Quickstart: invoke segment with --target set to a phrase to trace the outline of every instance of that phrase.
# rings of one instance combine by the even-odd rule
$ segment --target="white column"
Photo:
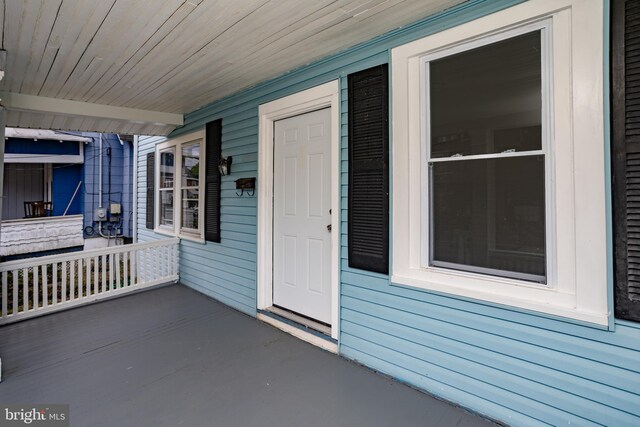
[[[1,225],[2,215],[2,204],[4,193],[3,195],[4,175],[4,162],[5,140],[6,111],[4,107],[0,106],[0,239],[1,237],[2,229]],[[0,360],[0,382],[2,379],[2,368],[1,357]]]

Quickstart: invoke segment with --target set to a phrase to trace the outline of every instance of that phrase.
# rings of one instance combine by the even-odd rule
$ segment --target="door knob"
[[[332,230],[332,224],[328,224],[326,227],[329,232],[333,231]]]

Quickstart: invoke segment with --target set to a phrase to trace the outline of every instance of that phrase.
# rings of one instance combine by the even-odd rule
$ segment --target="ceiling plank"
[[[213,22],[208,14],[191,14],[196,16],[193,27],[185,28],[186,19],[175,31],[179,33],[173,40],[159,44],[153,51],[158,51],[156,55],[147,55],[139,65],[131,77],[123,79],[124,83],[133,86],[131,90],[120,94],[109,102],[125,105],[150,85],[161,79],[168,74],[180,70],[200,57],[208,54],[207,46],[221,34],[239,23],[254,11],[266,2],[266,0],[250,0],[239,2],[232,0],[220,0]],[[145,69],[153,69],[158,70],[154,79],[149,79],[145,74]]]
[[[185,86],[197,93],[209,83],[230,70],[234,73],[244,64],[250,62],[250,57],[257,52],[263,52],[267,49],[273,58],[273,52],[280,48],[273,43],[277,40],[278,35],[282,36],[302,30],[308,34],[324,24],[324,21],[338,19],[345,14],[333,3],[324,4],[320,2],[315,3],[315,7],[310,9],[298,10],[287,2],[281,2],[281,8],[277,7],[271,8],[270,13],[252,16],[243,23],[243,27],[225,33],[215,41],[215,49],[216,55],[227,60],[211,67],[209,58],[205,55],[198,58],[190,58],[191,62],[186,66],[167,75],[161,80],[144,91],[138,94],[139,98],[131,105],[141,105],[147,97],[154,97],[163,90],[164,83],[175,80],[182,81]],[[241,36],[253,28],[258,28],[252,32],[258,44]],[[275,20],[275,24],[265,25]]]
[[[149,80],[150,74],[156,74],[162,70],[175,66],[180,63],[181,59],[180,55],[188,55],[187,48],[195,49],[196,44],[189,45],[186,40],[197,40],[199,45],[205,37],[203,32],[211,31],[211,25],[207,25],[207,19],[213,12],[213,7],[219,3],[215,1],[202,4],[195,2],[186,2],[166,21],[162,25],[149,42],[135,53],[134,57],[130,58],[109,82],[111,88],[101,90],[99,97],[104,103],[113,103],[117,97],[123,94],[122,90],[117,91],[109,90],[114,87],[127,89],[126,92],[134,91],[140,85]]]
[[[20,79],[14,80],[15,84],[10,87],[9,90],[22,93],[27,93],[34,88],[30,83],[35,80],[35,75],[45,59],[45,51],[49,42],[51,34],[63,0],[53,1],[45,1],[39,11],[30,45],[28,63],[23,74],[19,75]],[[23,35],[28,37],[28,34]]]
[[[112,5],[114,0],[94,2],[80,1],[70,1],[64,0],[60,13],[65,19],[55,23],[55,37],[60,37],[60,46],[56,58],[38,95],[49,97],[56,97],[73,72],[88,45],[105,18]],[[62,27],[66,22],[66,28]]]
[[[129,46],[136,45],[139,39],[139,35],[150,24],[146,22],[141,22],[139,17],[144,16],[149,7],[146,2],[116,1],[86,48],[78,62],[78,65],[56,97],[68,99],[83,100],[83,94],[107,73],[115,68],[114,65],[119,55]],[[170,4],[164,4],[156,9],[173,11],[177,1]],[[121,37],[125,32],[130,37]]]
[[[135,26],[141,30],[136,37],[127,37],[127,42],[112,63],[104,62],[110,68],[95,82],[89,82],[93,85],[80,95],[80,99],[89,102],[94,102],[114,87],[117,81],[140,61],[152,48],[169,35],[175,26],[191,13],[199,2],[185,2],[181,0],[175,0],[171,3],[165,2],[161,7],[157,8],[151,19],[141,22],[143,15],[137,16]]]
[[[235,73],[225,73],[221,75],[212,75],[206,80],[210,83],[207,89],[197,86],[196,91],[199,95],[189,100],[194,104],[201,106],[231,94],[236,91],[238,81],[257,83],[264,81],[261,77],[267,74],[266,69],[278,75],[294,68],[300,63],[309,62],[315,58],[324,57],[335,52],[328,52],[326,46],[332,44],[350,46],[374,37],[377,33],[372,26],[359,26],[351,19],[340,21],[322,31],[306,37],[296,37],[281,41],[273,43],[277,48],[277,52],[268,57],[263,51],[249,59],[251,66],[239,66]],[[420,10],[424,10],[424,6],[412,1],[406,1],[404,5],[391,8],[391,12],[400,13],[393,22],[409,23],[415,21],[416,14]],[[378,28],[385,28],[386,22],[378,15],[371,15],[366,18],[367,22],[375,23]],[[434,11],[439,10],[452,2],[445,0],[439,0],[430,4]],[[162,105],[169,99],[156,99],[156,105]],[[280,69],[276,73],[271,64],[279,64]]]

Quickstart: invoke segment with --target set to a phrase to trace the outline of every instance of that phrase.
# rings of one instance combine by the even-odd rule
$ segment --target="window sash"
[[[551,287],[555,281],[553,263],[555,225],[553,221],[553,207],[554,188],[551,181],[551,175],[553,158],[549,149],[552,132],[552,111],[551,104],[553,97],[551,79],[552,74],[551,61],[551,20],[547,19],[525,25],[500,33],[461,43],[420,57],[421,106],[422,114],[422,159],[422,186],[421,209],[422,226],[421,263],[422,268],[447,271],[456,270],[466,273],[493,276],[525,281],[536,286]],[[431,176],[431,165],[443,162],[456,162],[473,160],[536,156],[543,155],[545,160],[545,247],[546,277],[535,275],[435,260],[433,232],[434,228],[432,199],[434,192]],[[444,157],[432,157],[431,148],[431,124],[429,119],[431,106],[430,81],[429,65],[432,61],[493,44],[497,42],[508,40],[535,31],[540,31],[541,81],[542,98],[541,115],[541,149],[535,150],[454,156]],[[491,244],[491,237],[486,241]]]
[[[162,233],[199,241],[204,239],[204,224],[203,220],[204,210],[204,167],[205,155],[203,137],[203,132],[198,132],[158,144],[156,148],[158,165],[155,178],[159,184],[160,179],[161,153],[172,152],[174,155],[174,171],[173,188],[162,188],[158,185],[155,193],[160,200],[161,191],[171,191],[173,195],[173,225],[160,225],[161,218],[159,209],[161,201],[157,201],[157,222],[156,231]],[[182,184],[185,180],[183,165],[183,148],[197,145],[199,148],[199,168],[197,182],[198,186]],[[198,228],[183,227],[183,192],[189,190],[198,191]]]
[[[180,188],[180,205],[178,208],[180,211],[180,222],[179,226],[181,235],[183,233],[194,234],[200,236],[203,234],[201,221],[200,219],[203,214],[203,187],[202,189],[203,179],[202,169],[204,166],[202,153],[203,151],[203,141],[201,140],[196,142],[187,142],[179,144],[179,148],[181,153],[180,163],[181,167]],[[186,185],[185,182],[188,182],[188,177],[184,175],[184,166],[185,150],[196,146],[198,147],[198,159],[199,169],[197,181],[198,181],[198,186]],[[188,190],[198,190],[197,213],[198,223],[197,228],[189,227],[184,225],[184,193]]]

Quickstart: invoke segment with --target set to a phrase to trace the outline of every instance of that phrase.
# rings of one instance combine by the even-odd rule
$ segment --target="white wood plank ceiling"
[[[454,5],[463,0],[110,0],[0,0],[1,46],[7,51],[5,76],[0,85],[3,103],[9,110],[7,126],[70,130],[83,130],[158,135],[167,134],[180,123],[175,118],[229,95]],[[92,104],[67,103],[56,100],[69,100]]]

